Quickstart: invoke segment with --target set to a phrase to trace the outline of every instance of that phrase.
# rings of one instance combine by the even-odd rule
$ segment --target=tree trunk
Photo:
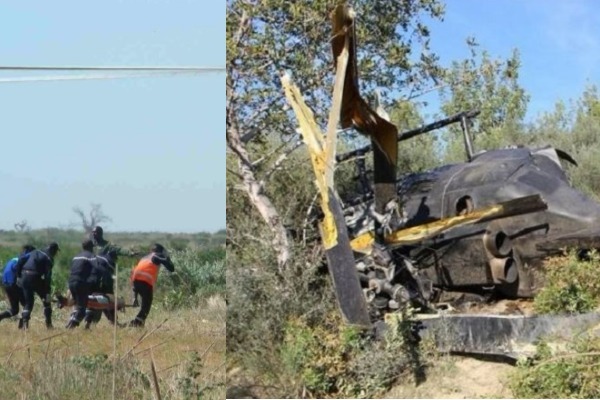
[[[256,179],[253,166],[245,145],[241,138],[240,132],[235,118],[236,110],[236,101],[234,89],[235,82],[229,69],[226,81],[226,138],[228,147],[232,150],[238,160],[239,175],[245,190],[251,202],[268,226],[273,235],[273,247],[277,253],[279,273],[282,271],[290,256],[290,246],[285,228],[278,212],[271,200],[264,192],[264,182],[260,182]],[[238,29],[234,37],[235,42],[239,44],[245,32],[248,28],[248,14],[244,11],[240,19]],[[232,66],[231,70],[236,69]]]
[[[250,200],[270,229],[274,236],[273,242],[273,246],[278,255],[278,266],[280,273],[290,257],[289,243],[286,231],[278,212],[268,196],[264,192],[263,185],[256,180],[245,146],[241,141],[239,133],[236,127],[228,121],[227,136],[227,143],[229,148],[234,152],[238,159],[238,166],[243,186]]]

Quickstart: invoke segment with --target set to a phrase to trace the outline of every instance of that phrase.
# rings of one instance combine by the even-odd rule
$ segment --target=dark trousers
[[[0,320],[7,318],[13,317],[19,313],[19,304],[24,305],[24,299],[23,292],[20,287],[16,285],[7,286],[3,287],[10,305],[10,309],[0,314]]]
[[[141,296],[141,305],[140,310],[135,319],[140,323],[143,324],[147,317],[150,311],[153,299],[153,287],[149,284],[143,281],[133,280],[133,290],[135,294]]]
[[[50,283],[43,280],[39,274],[29,274],[23,273],[22,280],[22,290],[24,298],[24,302],[22,314],[22,319],[26,324],[30,319],[30,317],[33,310],[35,299],[35,293],[39,296],[42,301],[44,309],[44,314],[47,327],[51,326],[52,322],[51,316],[52,312],[50,294]]]
[[[69,289],[75,302],[73,314],[72,312],[71,317],[69,323],[72,322],[75,326],[79,324],[83,319],[85,315],[86,310],[88,301],[89,289],[89,284],[82,282],[69,282]]]
[[[85,316],[86,328],[90,327],[92,323],[97,323],[101,320],[102,311],[111,324],[114,324],[115,320],[115,314],[114,309],[97,310],[93,309],[87,308],[85,312]],[[113,289],[96,285],[90,289],[90,294],[95,293],[109,294],[113,294]]]
[[[92,323],[98,323],[100,320],[103,313],[111,324],[115,324],[115,314],[114,309],[107,309],[101,310],[91,309],[87,308],[85,313],[85,317],[86,327],[90,327]]]

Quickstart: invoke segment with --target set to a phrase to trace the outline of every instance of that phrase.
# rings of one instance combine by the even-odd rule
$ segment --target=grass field
[[[178,250],[186,248],[192,248],[202,250],[224,246],[226,234],[224,229],[216,232],[180,233],[150,232],[105,232],[105,238],[114,243],[126,248],[142,247],[146,249],[151,243],[158,242],[171,249]],[[83,231],[72,229],[47,228],[21,232],[0,230],[0,247],[12,247],[17,248],[26,243],[31,243],[37,246],[43,246],[52,241],[56,241],[62,246],[75,246],[79,250],[81,241],[87,236]]]
[[[54,330],[47,330],[44,325],[41,304],[37,300],[28,332],[19,331],[15,320],[5,320],[0,323],[0,399],[149,399],[158,398],[151,368],[153,359],[161,399],[221,399],[225,397],[225,369],[226,305],[222,297],[217,295],[204,300],[197,308],[177,310],[169,313],[154,306],[144,329],[118,328],[116,332],[116,352],[113,351],[114,329],[104,317],[97,325],[86,331],[82,328],[70,331],[63,328],[71,310],[54,310]],[[124,313],[119,313],[119,321],[127,321],[134,318],[137,308],[130,308]],[[113,371],[115,380],[115,388],[113,397]]]
[[[0,321],[0,400],[9,399],[83,399],[101,400],[106,399],[221,399],[225,397],[225,345],[226,339],[225,266],[224,234],[169,234],[151,233],[115,233],[109,237],[121,246],[137,245],[147,248],[154,240],[164,243],[171,253],[177,273],[169,274],[162,267],[150,315],[144,329],[118,328],[116,332],[116,349],[113,348],[115,331],[105,317],[90,330],[79,329],[68,331],[64,328],[70,315],[71,309],[54,310],[53,319],[55,330],[46,330],[41,303],[37,297],[28,332],[18,331],[16,319]],[[0,263],[4,266],[5,262],[19,252],[21,245],[27,242],[42,246],[52,240],[59,240],[62,248],[53,267],[52,292],[64,294],[72,257],[80,251],[80,241],[84,233],[70,230],[49,229],[27,232],[0,231]],[[119,257],[117,277],[118,296],[130,300],[129,274],[138,257]],[[117,316],[120,322],[127,322],[134,318],[139,308],[128,308]],[[3,292],[0,296],[0,311],[7,309]],[[152,373],[152,359],[156,375],[156,381]]]

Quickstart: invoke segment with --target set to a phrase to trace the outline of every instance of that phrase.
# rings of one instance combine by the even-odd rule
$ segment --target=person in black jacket
[[[111,244],[103,236],[103,228],[100,226],[95,226],[92,231],[90,235],[90,239],[92,240],[94,247],[98,247],[98,254],[106,252]]]
[[[20,258],[28,258],[30,252],[36,249],[34,246],[28,245],[24,245],[21,252],[18,256],[11,259],[6,265],[3,274],[2,284],[8,301],[10,305],[10,309],[0,314],[0,320],[1,320],[15,316],[19,313],[19,305],[25,305],[22,289],[17,285],[16,266]]]
[[[114,294],[114,287],[113,276],[118,256],[118,249],[110,247],[104,249],[104,253],[98,254],[92,264],[92,270],[90,276],[90,293]],[[99,310],[95,310],[88,308],[85,314],[86,329],[89,329],[92,323],[97,323],[100,319],[102,314]],[[107,309],[103,312],[112,325],[115,321],[115,316],[114,309]]]
[[[52,328],[52,312],[50,294],[51,287],[52,269],[55,256],[60,249],[57,242],[51,242],[44,251],[36,249],[29,253],[29,257],[21,257],[16,265],[17,285],[21,286],[25,302],[19,323],[19,329],[28,329],[29,320],[33,309],[36,292],[41,299],[44,307],[45,324],[48,329]]]
[[[77,327],[84,318],[88,300],[90,285],[90,277],[95,256],[93,253],[94,244],[92,240],[87,239],[82,242],[82,251],[73,258],[71,265],[70,275],[68,281],[69,289],[75,302],[74,310],[65,328],[71,329]]]

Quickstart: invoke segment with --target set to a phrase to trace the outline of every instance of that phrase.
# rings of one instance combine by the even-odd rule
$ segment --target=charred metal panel
[[[465,198],[469,199],[470,207],[479,208],[529,195],[539,194],[548,205],[548,210],[512,217],[504,218],[495,222],[496,229],[501,229],[510,240],[512,253],[518,273],[517,283],[496,285],[507,296],[531,297],[541,286],[539,271],[544,258],[559,252],[566,244],[589,248],[600,248],[600,205],[572,187],[559,161],[569,155],[559,156],[555,149],[548,147],[533,149],[523,147],[493,150],[476,154],[471,162],[443,166],[426,172],[407,175],[398,181],[398,194],[404,209],[406,227],[416,226],[436,220],[453,216],[464,211]],[[480,288],[495,282],[490,273],[490,256],[486,254],[483,237],[490,228],[489,223],[480,223],[451,229],[433,240],[426,241],[410,249],[410,254],[435,254],[438,259],[437,269],[430,257],[415,258],[416,268],[427,270],[427,274],[437,286],[447,289],[469,286]],[[356,221],[361,221],[361,232],[368,228],[369,217],[367,211],[371,202],[356,206],[365,212],[362,219],[355,217],[347,220],[351,235],[358,233]]]
[[[512,316],[506,315],[479,315],[465,314],[441,315],[420,320],[420,334],[422,338],[433,337],[439,350],[446,352],[504,356],[517,360],[522,357],[534,356],[536,348],[533,343],[542,338],[549,339],[553,342],[570,341],[575,336],[589,330],[589,334],[595,335],[599,334],[590,329],[600,322],[600,313],[595,312],[585,314],[571,315]]]

